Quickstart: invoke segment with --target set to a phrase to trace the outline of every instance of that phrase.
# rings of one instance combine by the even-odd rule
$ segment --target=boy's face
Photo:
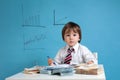
[[[79,39],[80,41],[79,37],[79,34],[75,32],[72,30],[68,33],[66,32],[65,31],[64,40],[70,47],[73,47],[77,42],[78,44]]]

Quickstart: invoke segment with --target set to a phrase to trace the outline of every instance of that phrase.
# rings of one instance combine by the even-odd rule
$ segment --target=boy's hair
[[[62,38],[64,41],[64,37],[65,33],[69,33],[71,30],[74,31],[74,32],[79,34],[79,38],[80,40],[78,42],[80,43],[82,37],[82,35],[81,30],[79,25],[73,22],[69,22],[66,24],[65,25],[62,30]]]

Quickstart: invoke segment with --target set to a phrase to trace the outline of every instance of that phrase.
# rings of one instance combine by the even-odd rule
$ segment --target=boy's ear
[[[78,42],[80,43],[81,39],[80,38]]]

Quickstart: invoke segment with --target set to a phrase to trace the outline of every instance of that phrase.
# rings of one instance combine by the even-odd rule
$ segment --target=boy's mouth
[[[74,43],[74,41],[70,41],[70,43]]]

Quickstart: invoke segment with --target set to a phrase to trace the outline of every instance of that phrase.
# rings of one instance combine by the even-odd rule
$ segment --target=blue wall
[[[64,24],[69,21],[73,21],[77,23],[81,26],[82,30],[82,34],[83,36],[81,44],[83,44],[87,46],[92,52],[97,51],[99,56],[99,63],[104,65],[107,80],[117,80],[120,78],[119,73],[119,69],[120,65],[119,61],[120,53],[119,49],[120,45],[120,36],[119,38],[120,30],[119,32],[120,26],[120,22],[119,24],[120,18],[120,1],[118,0],[0,0],[0,80],[4,80],[5,78],[17,73],[21,71],[26,67],[31,67],[37,64],[40,65],[47,65],[47,60],[46,56],[49,55],[52,57],[54,57],[59,48],[60,48],[66,44],[62,41],[61,34],[61,30]]]

